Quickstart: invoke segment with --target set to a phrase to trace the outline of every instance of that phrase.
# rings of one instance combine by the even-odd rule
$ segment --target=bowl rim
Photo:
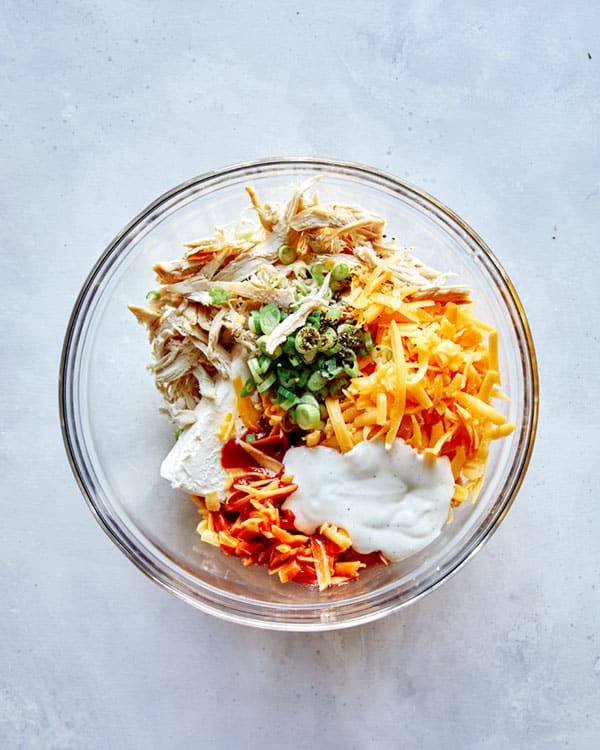
[[[194,607],[226,621],[266,629],[292,631],[315,631],[348,628],[379,619],[417,601],[440,586],[470,561],[495,532],[508,513],[522,484],[532,456],[537,429],[539,409],[539,379],[536,353],[530,328],[523,306],[512,282],[495,255],[479,235],[454,211],[422,189],[385,171],[354,162],[316,157],[287,156],[262,159],[238,163],[204,173],[185,181],[163,193],[137,214],[108,244],[88,274],[78,294],[68,321],[60,359],[58,385],[59,416],[64,446],[72,472],[88,506],[102,529],[135,566],[153,581]],[[293,168],[340,170],[403,190],[434,206],[442,215],[446,215],[483,251],[505,288],[515,308],[522,330],[527,358],[524,363],[529,375],[530,409],[526,423],[528,439],[517,466],[518,472],[499,511],[474,544],[467,545],[465,553],[455,556],[454,564],[436,579],[408,598],[340,620],[325,618],[307,621],[270,619],[237,611],[233,605],[224,610],[212,602],[198,597],[198,592],[190,593],[170,575],[128,535],[103,513],[85,480],[83,468],[78,463],[74,446],[74,427],[70,422],[67,387],[69,380],[68,367],[82,331],[76,329],[83,306],[93,288],[94,281],[112,257],[116,248],[159,207],[178,195],[190,189],[250,170],[265,172],[270,168],[286,169]],[[272,609],[274,605],[255,600],[253,604]],[[201,583],[203,590],[210,591],[214,587]],[[237,598],[225,596],[233,602]],[[324,605],[335,609],[335,604]],[[311,604],[308,609],[318,607]]]

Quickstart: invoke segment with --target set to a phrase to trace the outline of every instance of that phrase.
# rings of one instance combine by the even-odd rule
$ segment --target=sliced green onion
[[[297,384],[298,388],[306,388],[311,372],[307,368],[303,368],[297,376]]]
[[[274,304],[267,304],[262,306],[259,312],[259,318],[260,326],[264,334],[269,334],[274,330],[281,320],[281,312]]]
[[[258,359],[259,366],[261,374],[265,374],[269,368],[273,360],[269,356],[265,355],[261,355]]]
[[[310,391],[320,391],[326,384],[326,380],[319,371],[312,373],[308,380],[307,386]]]
[[[294,283],[299,292],[304,296],[308,294],[309,294],[310,290],[308,286],[302,280],[298,279],[296,279]]]
[[[339,321],[342,315],[341,311],[335,308],[331,308],[326,312],[325,319],[330,322],[335,322]]]
[[[295,391],[298,387],[303,388],[307,383],[301,384],[301,379],[299,376],[299,374],[291,372],[282,377],[281,375],[279,378],[279,382],[281,386],[287,389],[292,389]]]
[[[326,379],[331,380],[336,378],[339,374],[343,372],[343,367],[337,363],[338,362],[334,359],[327,361],[325,368],[321,372]]]
[[[259,385],[258,383],[257,389],[259,393],[263,393],[267,391],[276,381],[276,376],[274,373],[270,373]]]
[[[311,368],[310,369],[311,373],[322,370],[324,366],[325,360],[323,356],[319,353],[316,357],[311,364]]]
[[[272,274],[268,279],[268,284],[271,288],[275,288],[279,286],[282,280],[281,276],[277,274]]]
[[[319,426],[320,420],[320,413],[319,406],[307,403],[299,403],[295,410],[295,415],[296,421],[299,427],[304,430],[314,430]]]
[[[291,354],[295,352],[294,339],[294,335],[288,335],[288,336],[282,346],[283,351],[287,354]]]
[[[146,295],[146,299],[151,301],[160,299],[161,295],[160,292],[154,290],[150,290]]]
[[[276,372],[278,380],[281,385],[286,388],[293,387],[295,384],[296,377],[294,372],[280,362],[277,362],[276,368]]]
[[[252,433],[249,433],[245,436],[244,441],[248,443],[252,443],[256,441],[256,435]]]
[[[307,323],[314,326],[318,328],[320,326],[322,314],[320,310],[313,310],[307,317]]]
[[[263,379],[259,362],[256,357],[253,357],[248,360],[247,364],[253,379],[256,384],[261,383]]]
[[[280,386],[277,390],[278,395],[284,399],[295,403],[297,399],[296,395],[285,387]]]
[[[311,275],[316,282],[319,286],[323,283],[326,273],[326,269],[323,263],[318,262],[310,266],[310,271]]]
[[[254,392],[256,386],[254,379],[250,376],[245,383],[240,392],[240,397],[246,397],[250,395]]]
[[[174,436],[175,441],[177,441],[184,430],[180,428],[180,429],[175,430],[173,434]]]
[[[285,317],[286,313],[273,304],[266,304],[248,316],[248,327],[261,332],[256,341],[260,352],[248,361],[251,377],[243,387],[241,395],[246,396],[256,390],[260,393],[269,393],[270,400],[286,412],[288,424],[296,424],[303,430],[321,429],[327,416],[324,401],[330,395],[339,398],[351,379],[360,375],[357,353],[362,356],[374,348],[372,335],[352,320],[344,318],[342,311],[338,308],[332,308],[325,313],[316,309],[307,316],[306,323],[284,340],[273,353],[268,353],[266,349],[270,334]],[[322,263],[314,270],[317,276]]]
[[[331,272],[331,276],[334,281],[341,281],[349,277],[350,271],[349,266],[345,263],[337,263],[333,268]]]
[[[316,398],[313,394],[306,392],[298,399],[298,403],[305,403],[310,404],[314,406],[318,406],[319,404]]]
[[[286,244],[282,244],[279,249],[278,254],[280,262],[285,265],[289,265],[295,261],[297,256],[296,250]]]
[[[276,359],[282,355],[283,351],[280,345],[276,347],[273,353],[267,353],[267,346],[268,336],[264,335],[258,338],[256,342],[260,350],[263,354],[267,354],[271,359]]]
[[[259,349],[264,355],[266,352],[267,336],[265,335],[261,335],[257,340],[256,342]]]
[[[252,310],[248,318],[248,326],[249,330],[258,335],[261,335],[262,333],[259,320],[259,312],[256,310]]]
[[[220,287],[214,287],[209,290],[209,295],[213,304],[218,305],[225,303],[230,297],[230,293],[224,289]]]

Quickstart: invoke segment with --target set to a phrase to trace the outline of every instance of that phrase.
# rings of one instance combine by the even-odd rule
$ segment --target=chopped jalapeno
[[[314,326],[306,325],[297,332],[294,341],[296,350],[301,354],[307,354],[315,350],[319,347],[321,339],[319,332]]]
[[[320,351],[326,352],[330,349],[336,344],[337,340],[337,335],[334,329],[330,326],[327,326],[320,331],[321,341],[319,347]]]

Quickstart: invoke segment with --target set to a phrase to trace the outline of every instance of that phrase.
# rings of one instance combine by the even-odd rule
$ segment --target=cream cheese
[[[232,380],[237,374],[241,375],[243,380],[249,375],[245,362],[238,356],[232,359],[231,379],[218,377],[215,384],[214,398],[203,396],[194,411],[196,420],[192,425],[183,431],[171,450],[162,463],[160,473],[163,478],[169,481],[174,488],[181,489],[191,494],[205,497],[210,493],[215,493],[219,500],[224,499],[230,476],[221,465],[221,451],[224,443],[217,435],[226,415],[235,411],[236,395]],[[238,417],[236,421],[236,433],[240,432],[243,427]]]
[[[354,549],[361,554],[380,550],[389,560],[400,560],[423,549],[437,537],[446,521],[454,489],[454,482],[449,460],[445,457],[422,456],[401,440],[397,438],[388,451],[383,441],[363,441],[344,455],[328,447],[297,447],[289,449],[284,458],[285,472],[293,474],[298,488],[282,505],[294,513],[296,527],[305,534],[314,533],[325,521],[345,529],[351,537]]]
[[[228,475],[221,465],[221,450],[224,442],[216,436],[222,421],[226,414],[234,409],[235,394],[231,381],[222,379],[217,382],[214,399],[202,397],[195,410],[196,420],[193,425],[183,431],[171,450],[162,463],[160,471],[161,476],[171,482],[172,486],[195,495],[205,496],[209,493],[216,492],[222,499]]]

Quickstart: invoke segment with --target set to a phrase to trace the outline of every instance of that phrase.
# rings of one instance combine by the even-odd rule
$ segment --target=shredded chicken
[[[217,227],[212,237],[186,242],[182,259],[158,263],[154,267],[161,290],[152,294],[148,307],[130,305],[130,309],[140,323],[147,327],[152,346],[153,362],[151,368],[171,419],[181,427],[187,427],[194,419],[194,409],[202,398],[215,399],[215,378],[231,378],[233,347],[249,356],[257,351],[257,337],[247,325],[249,313],[267,302],[288,313],[266,338],[265,349],[270,354],[303,324],[311,312],[318,309],[325,311],[332,304],[344,307],[344,288],[332,301],[329,274],[317,285],[308,288],[310,264],[326,261],[330,270],[335,264],[345,264],[351,273],[375,269],[384,262],[394,284],[414,288],[413,298],[464,299],[469,295],[464,287],[447,285],[447,275],[425,266],[408,252],[386,244],[384,238],[384,219],[362,208],[332,203],[321,204],[315,191],[309,199],[305,195],[317,179],[312,178],[299,185],[286,204],[261,203],[253,187],[245,188],[261,225],[238,235]],[[293,247],[296,260],[284,264],[278,256],[283,245]]]

